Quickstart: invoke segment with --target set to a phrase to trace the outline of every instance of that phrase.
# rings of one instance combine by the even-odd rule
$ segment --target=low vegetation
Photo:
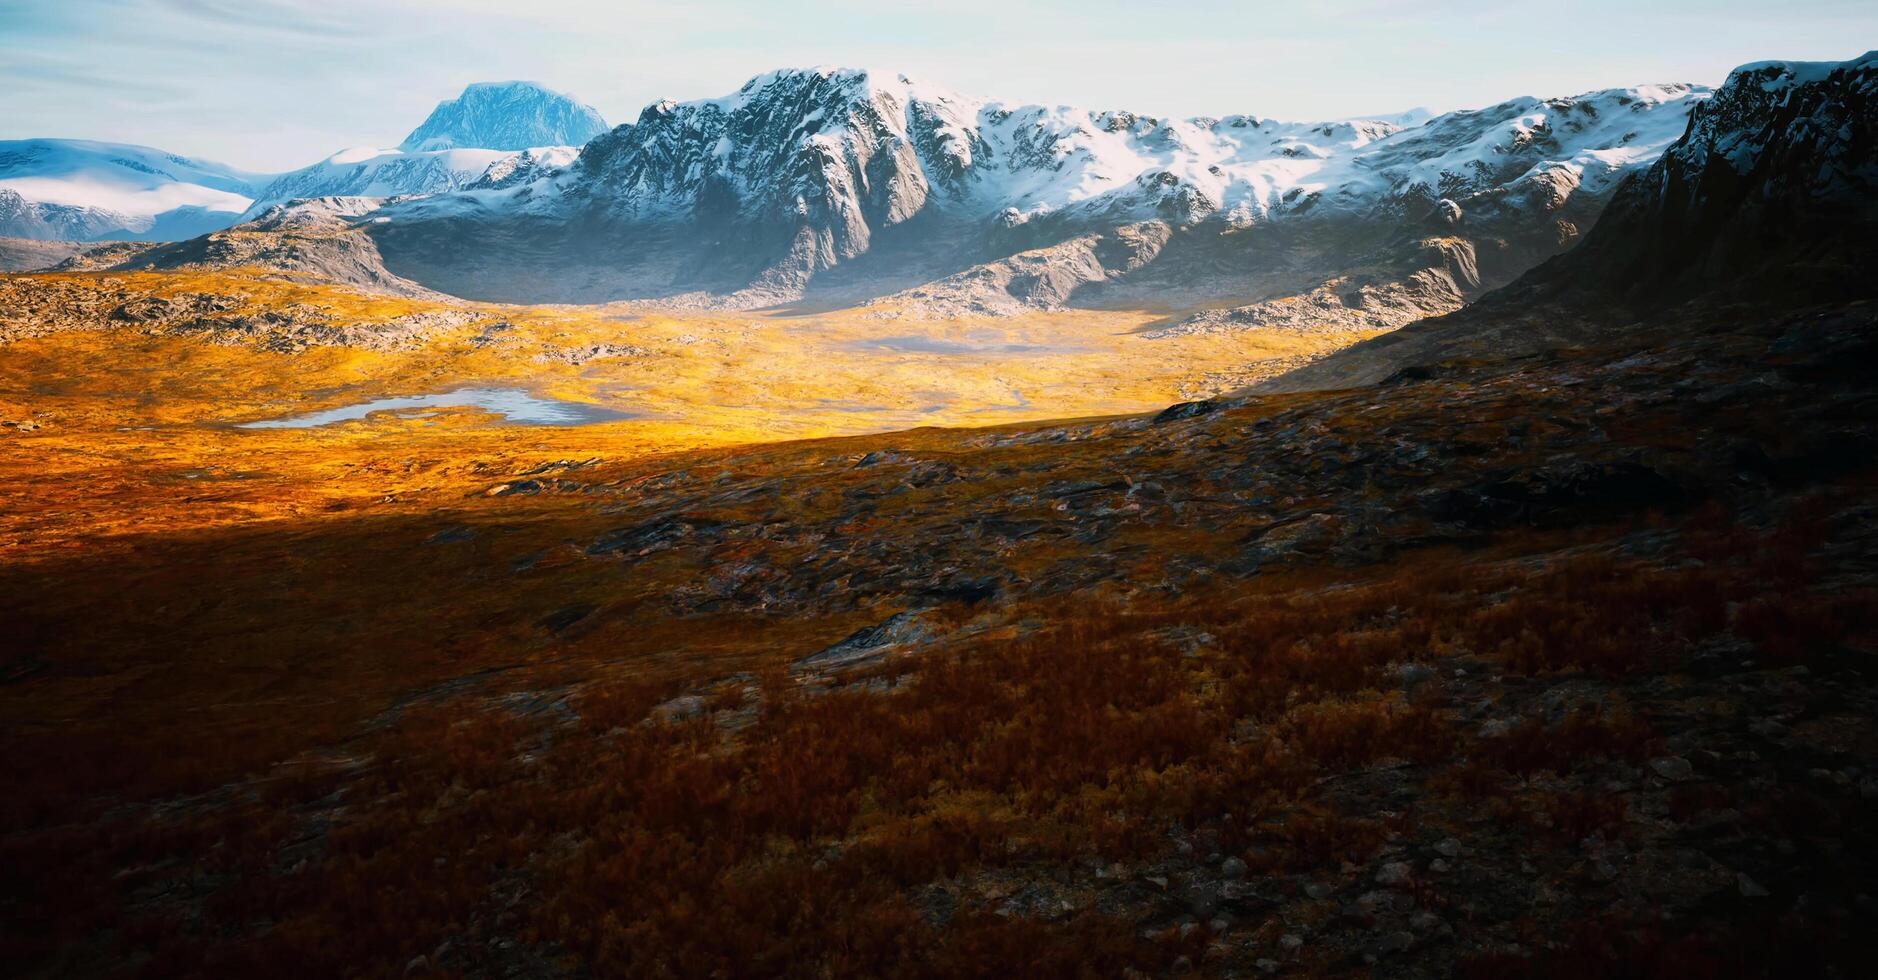
[[[714,448],[639,441],[630,428],[522,429],[466,414],[273,434],[141,418],[106,382],[129,365],[106,331],[75,331],[16,344],[8,378],[69,352],[101,370],[53,383],[46,429],[12,429],[0,472],[3,769],[0,833],[0,945],[22,974],[49,976],[884,976],[1336,973],[1746,975],[1832,971],[1854,959],[1873,872],[1878,698],[1866,664],[1878,639],[1878,586],[1869,573],[1874,473],[1839,459],[1869,395],[1857,380],[1804,363],[1725,414],[1671,386],[1692,378],[1707,393],[1766,371],[1767,336],[1733,333],[1617,370],[1613,351],[1362,391],[1193,406],[1164,418],[1114,418]],[[151,337],[150,375],[204,405],[263,353]],[[318,351],[278,357],[311,373],[427,369],[425,356]]]
[[[1146,886],[1146,909],[1163,906],[1154,871],[1184,852],[1204,877],[1230,857],[1310,913],[1303,885],[1456,827],[1523,825],[1548,847],[1639,836],[1627,799],[1574,777],[1639,766],[1667,751],[1648,715],[1661,706],[1625,690],[1625,678],[1674,670],[1707,641],[1762,630],[1754,602],[1773,588],[1798,598],[1816,588],[1817,568],[1789,557],[1817,534],[1802,521],[1765,533],[1705,529],[1705,514],[1678,529],[1702,563],[1627,559],[1585,544],[1622,537],[1622,528],[1503,539],[1487,555],[1432,552],[1325,587],[1306,574],[1156,599],[1044,601],[1011,612],[1036,627],[809,684],[776,661],[725,681],[707,661],[663,680],[630,670],[600,670],[535,713],[487,693],[417,706],[345,745],[344,758],[309,759],[207,797],[61,830],[45,813],[14,813],[6,863],[45,897],[12,896],[17,951],[44,957],[110,924],[150,952],[132,973],[402,974],[408,966],[493,973],[507,961],[576,962],[604,975],[955,975],[1014,969],[1068,976],[1223,966],[1270,943],[1256,920],[1164,920],[1105,896]],[[1502,687],[1556,677],[1597,678],[1599,694],[1550,718],[1531,714],[1496,728],[1468,715],[1482,689],[1469,675]],[[1764,653],[1798,666],[1875,636],[1870,593],[1845,597],[1805,635]],[[1394,773],[1412,801],[1406,810],[1371,810],[1335,791],[1340,780]],[[1806,790],[1780,790],[1757,818],[1768,835],[1804,833]],[[1715,932],[1661,969],[1744,954],[1739,938]],[[1451,911],[1467,897],[1431,879],[1416,902]],[[689,713],[656,710],[692,688],[710,693]],[[1043,909],[1023,905],[1039,881],[1051,891]],[[984,612],[958,605],[946,613],[966,624]],[[132,768],[164,769],[166,760],[129,758]]]

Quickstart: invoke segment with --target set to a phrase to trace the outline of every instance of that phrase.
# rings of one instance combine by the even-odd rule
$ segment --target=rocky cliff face
[[[1573,241],[1623,175],[1646,164],[1682,131],[1688,111],[1708,93],[1690,85],[1611,90],[1568,99],[1518,99],[1413,125],[1387,120],[1300,124],[1245,117],[1180,120],[973,99],[897,75],[818,68],[770,73],[723,99],[651,105],[636,122],[593,139],[568,171],[510,187],[507,197],[445,195],[391,209],[378,234],[390,260],[445,289],[499,298],[695,298],[734,305],[790,300],[821,291],[867,299],[915,286],[934,308],[998,309],[1181,291],[1205,304],[1219,298],[1280,298],[1342,279],[1339,295],[1360,296],[1364,285],[1412,277],[1431,237],[1467,238],[1486,281],[1501,282]],[[463,258],[465,241],[553,256],[553,267],[525,271]],[[996,267],[1026,253],[1039,269],[1020,274]],[[1166,244],[1146,254],[1135,245],[1145,238]],[[1099,239],[1098,262],[1082,253]]]
[[[1871,295],[1874,288],[1873,238],[1878,222],[1878,51],[1840,64],[1769,62],[1739,68],[1711,100],[1692,113],[1687,134],[1645,173],[1628,183],[1584,247],[1535,279],[1562,290],[1570,283],[1612,283],[1632,302],[1663,301],[1718,287],[1739,294],[1814,295],[1821,299]]]
[[[1270,392],[1359,385],[1451,358],[1501,357],[1594,340],[1634,317],[1690,300],[1795,306],[1830,301],[1870,299],[1878,288],[1878,52],[1842,63],[1761,63],[1742,67],[1707,101],[1693,110],[1685,133],[1652,166],[1626,180],[1583,243],[1456,315],[1429,320],[1359,345],[1259,387]]]

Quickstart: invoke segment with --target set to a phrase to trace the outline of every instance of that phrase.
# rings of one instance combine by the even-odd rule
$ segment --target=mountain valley
[[[762,74],[725,99],[654,103],[628,126],[525,82],[469,87],[392,149],[359,151],[227,191],[227,223],[168,241],[119,241],[21,202],[0,281],[0,697],[7,796],[0,808],[0,948],[23,976],[1859,976],[1870,947],[1878,815],[1878,52],[1845,62],[1743,65],[1721,86],[1651,85],[1364,121],[1176,120],[972,99],[893,73],[808,68]]]

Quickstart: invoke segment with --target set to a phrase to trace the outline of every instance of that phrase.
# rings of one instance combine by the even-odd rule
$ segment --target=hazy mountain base
[[[0,272],[24,272],[50,268],[92,246],[88,243],[48,241],[0,237]]]
[[[736,283],[765,277],[755,266],[737,266],[736,250],[718,242],[703,251],[683,226],[622,236],[606,229],[543,223],[531,234],[511,225],[493,240],[485,227],[433,221],[407,229],[371,218],[373,201],[339,198],[297,202],[235,229],[114,258],[76,258],[68,267],[205,270],[259,267],[400,296],[443,298],[421,282],[455,295],[495,299],[537,292],[548,275],[558,284],[551,294],[589,303],[638,296],[651,309],[724,311],[762,307],[826,311],[862,303],[872,317],[928,321],[1021,316],[1033,311],[1077,308],[1166,310],[1172,314],[1149,329],[1149,338],[1265,330],[1351,339],[1457,309],[1484,290],[1506,281],[1550,251],[1497,240],[1484,260],[1469,238],[1447,236],[1377,241],[1361,222],[1346,223],[1347,237],[1281,226],[1224,235],[1216,229],[1176,229],[1159,222],[1125,226],[948,273],[970,252],[974,230],[938,219],[918,219],[878,236],[870,253],[809,280],[784,278],[760,287],[736,287]]]
[[[1431,221],[1425,229],[1397,230],[1393,222],[1371,218],[1284,222],[1236,230],[1216,223],[1181,228],[1161,221],[990,235],[982,224],[923,216],[875,234],[866,253],[812,275],[772,256],[794,251],[777,235],[712,233],[681,222],[628,226],[597,217],[590,221],[516,217],[499,223],[440,217],[410,223],[399,216],[361,226],[376,242],[388,274],[453,295],[508,302],[596,302],[640,300],[678,307],[737,309],[800,303],[823,308],[875,301],[902,314],[928,318],[1020,314],[1034,309],[1174,307],[1216,310],[1334,291],[1341,304],[1325,318],[1377,328],[1398,326],[1420,316],[1448,312],[1570,245],[1578,232],[1569,220],[1546,221],[1535,237],[1524,214],[1498,225],[1483,214],[1461,229]],[[1588,222],[1604,199],[1580,194],[1572,209]],[[1260,323],[1255,308],[1217,323]]]

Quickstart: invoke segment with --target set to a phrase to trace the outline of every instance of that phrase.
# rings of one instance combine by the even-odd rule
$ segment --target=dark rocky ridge
[[[1258,391],[1297,391],[1375,383],[1407,371],[1427,372],[1442,361],[1503,358],[1592,342],[1681,302],[1738,303],[1754,309],[1878,297],[1878,52],[1836,65],[1760,64],[1738,69],[1710,101],[1694,109],[1687,133],[1645,172],[1628,178],[1582,243],[1458,313],[1422,321],[1258,386]]]

